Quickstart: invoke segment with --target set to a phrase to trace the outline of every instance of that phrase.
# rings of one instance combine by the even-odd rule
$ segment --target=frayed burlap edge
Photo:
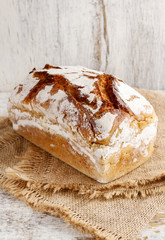
[[[23,137],[21,135],[20,137],[17,133],[13,132],[6,132],[2,135],[4,136],[0,136],[0,149],[2,149],[4,147],[10,147],[12,143],[17,141],[19,139]]]
[[[162,174],[151,179],[145,179],[137,181],[128,182],[122,183],[122,182],[112,186],[100,185],[102,186],[97,186],[78,184],[52,184],[35,182],[31,180],[27,176],[25,171],[30,168],[32,163],[28,161],[33,158],[33,151],[28,152],[25,156],[18,158],[23,161],[21,161],[16,165],[12,168],[6,168],[6,175],[9,179],[13,179],[21,180],[25,181],[28,187],[32,190],[38,188],[38,189],[49,190],[53,191],[54,193],[63,190],[68,190],[75,191],[81,195],[87,195],[91,199],[102,197],[106,199],[111,199],[117,197],[135,198],[140,197],[144,197],[161,193],[165,192],[165,174]]]
[[[81,218],[79,214],[61,206],[56,205],[52,204],[52,205],[46,200],[48,199],[43,199],[43,197],[40,198],[37,192],[37,190],[35,191],[28,188],[26,182],[19,180],[20,181],[4,178],[3,180],[1,179],[0,183],[0,187],[5,190],[11,194],[15,197],[23,201],[34,210],[39,212],[46,213],[44,212],[49,213],[52,215],[58,216],[62,218],[65,222],[72,226],[74,229],[79,230],[83,233],[89,234],[99,240],[105,239],[112,240],[119,240],[123,237],[117,235],[110,231],[108,233],[105,233],[105,229],[99,228],[96,226],[92,226],[88,221]]]
[[[74,228],[84,233],[89,234],[99,240],[104,239],[114,240],[118,240],[122,238],[120,237],[119,237],[111,232],[108,233],[108,239],[105,235],[105,230],[91,225],[88,221],[81,218],[77,213],[63,207],[64,206],[52,205],[47,201],[43,199],[41,200],[38,196],[37,192],[33,189],[29,189],[28,186],[28,182],[18,179],[20,180],[9,179],[5,176],[1,174],[0,175],[0,188],[6,191],[22,201],[23,201],[34,210],[37,211],[45,213],[45,212],[61,217],[66,223],[70,224]],[[9,134],[5,133],[1,139],[0,137],[0,143],[1,149],[10,146],[14,143],[20,140],[22,137],[13,132]],[[35,194],[36,192],[37,196]]]
[[[128,198],[133,198],[142,197],[144,198],[148,196],[159,194],[165,192],[165,174],[159,175],[151,179],[145,179],[137,181],[122,182],[109,186],[105,184],[103,185],[101,184],[97,186],[95,185],[73,184],[49,184],[45,182],[35,182],[30,179],[26,174],[26,170],[31,168],[32,162],[30,161],[36,153],[40,158],[40,153],[44,150],[37,148],[36,152],[36,146],[29,144],[30,148],[24,156],[18,157],[18,164],[15,165],[6,169],[6,177],[11,180],[22,180],[26,182],[26,186],[32,190],[36,189],[50,190],[54,192],[58,192],[62,190],[67,190],[76,191],[80,195],[87,195],[91,199],[97,198],[112,199],[117,197]],[[19,140],[23,138],[15,132],[7,130],[0,138],[0,149],[7,147],[12,147],[12,144]],[[11,127],[9,120],[6,117],[1,123],[1,128]],[[4,176],[0,176],[1,179]]]
[[[89,199],[102,198],[109,200],[107,199],[113,199],[117,197],[127,198],[131,199],[132,198],[136,198],[141,197],[139,198],[144,198],[148,196],[164,193],[165,191],[165,180],[160,183],[161,184],[153,183],[150,187],[147,185],[143,187],[143,188],[139,186],[138,188],[132,189],[125,189],[113,190],[109,189],[100,191],[98,190],[90,189],[90,186],[88,186],[88,189],[82,185],[77,185],[73,184],[69,185],[59,185],[43,183],[35,183],[31,181],[25,181],[28,188],[32,190],[37,189],[41,189],[47,191],[51,191],[54,193],[64,190],[76,191],[78,195],[85,195],[89,197]],[[9,179],[15,179],[19,179],[18,176],[15,178],[15,175],[10,175]],[[9,176],[8,173],[7,176]],[[163,178],[165,178],[164,175]]]

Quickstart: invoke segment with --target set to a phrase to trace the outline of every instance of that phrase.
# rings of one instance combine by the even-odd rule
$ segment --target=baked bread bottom
[[[136,168],[145,162],[152,154],[154,145],[155,137],[151,138],[146,147],[144,151],[144,142],[137,148],[132,146],[131,144],[121,149],[121,151],[117,152],[110,157],[101,161],[92,162],[88,154],[83,153],[80,151],[74,149],[74,144],[77,144],[72,140],[68,141],[68,139],[58,134],[53,134],[47,131],[42,130],[37,127],[24,124],[21,124],[17,130],[18,133],[36,145],[40,147],[71,166],[88,176],[102,183],[107,183],[124,175],[128,173]],[[15,129],[18,123],[15,117],[12,120]],[[94,152],[98,148],[107,146],[100,146],[94,145],[92,151]]]

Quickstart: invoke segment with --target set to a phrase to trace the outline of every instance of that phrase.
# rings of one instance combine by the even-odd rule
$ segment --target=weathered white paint
[[[100,14],[101,9],[97,0],[92,1],[86,0],[73,0],[69,1],[65,0],[60,1],[48,0],[37,0],[33,1],[25,0],[21,1],[17,0],[1,0],[0,17],[0,40],[1,38],[0,51],[1,58],[0,61],[0,82],[1,80],[0,90],[8,91],[17,82],[21,81],[30,70],[34,67],[40,67],[47,63],[58,65],[85,65],[85,66],[98,69],[100,65],[100,48],[99,50],[100,39],[102,35],[101,30],[101,26],[102,22]]]
[[[57,217],[35,212],[29,207],[22,202],[14,198],[4,191],[0,190],[0,240],[19,240],[17,239],[26,240],[32,239],[39,240],[43,240],[47,239],[52,240],[81,240],[90,240],[94,239],[87,235],[81,233],[77,231],[73,230],[71,226],[70,227],[61,219]],[[164,240],[165,232],[165,206],[156,216],[134,240],[156,240],[154,239]],[[7,101],[9,94],[4,92],[0,94],[0,115],[7,115]]]
[[[128,0],[105,0],[107,23],[107,32],[110,48],[110,53],[108,57],[108,66],[107,70],[125,80],[130,84],[137,87],[159,90],[165,89],[165,13],[165,0],[140,0],[136,1]]]
[[[152,89],[165,89],[165,13],[165,0],[140,0],[136,1],[128,0],[47,0],[1,0],[0,15],[0,91],[10,91],[16,83],[22,81],[30,70],[34,67],[41,67],[46,63],[58,65],[81,65],[98,70],[102,70],[115,75],[123,79],[128,83],[133,86]]]
[[[1,190],[0,191],[0,240],[19,240],[17,239],[26,240],[43,240],[47,239],[52,240],[76,240],[80,239],[84,240],[91,236],[83,234],[79,231],[74,230],[71,226],[69,226],[61,219],[55,216],[51,216],[47,214],[38,213],[34,211],[24,203],[18,200]]]
[[[16,83],[22,81],[30,70],[34,67],[40,67],[47,63],[58,65],[82,65],[94,69],[106,71],[120,77],[133,86],[154,89],[165,89],[165,13],[165,0],[139,0],[137,1],[127,0],[36,0],[0,0],[0,91],[10,91]]]
[[[74,230],[71,226],[69,226],[61,219],[55,216],[52,216],[34,211],[24,203],[14,198],[4,191],[0,190],[0,240],[19,240],[17,239],[26,240],[32,239],[39,240],[43,240],[47,239],[52,240],[85,240],[95,240],[89,235],[83,234],[79,231]],[[134,240],[145,240],[143,239],[152,240],[158,239],[160,240],[164,240],[165,232],[165,208],[163,208],[151,222],[147,225],[145,229],[134,238]]]

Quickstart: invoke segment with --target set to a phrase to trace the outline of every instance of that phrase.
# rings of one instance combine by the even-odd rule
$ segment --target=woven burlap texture
[[[145,164],[128,174],[108,184],[101,184],[79,172],[73,168],[64,163],[32,144],[30,144],[25,156],[20,159],[17,165],[12,168],[8,168],[6,171],[8,178],[18,178],[28,182],[31,187],[37,188],[51,189],[55,192],[64,189],[69,189],[77,191],[80,194],[87,194],[90,198],[103,197],[107,199],[118,196],[129,197],[145,196],[164,191],[165,189],[165,169],[164,154],[163,156],[165,142],[164,107],[164,96],[154,92],[150,91],[141,90],[143,94],[148,98],[153,105],[159,117],[159,123],[158,136],[156,141],[154,154],[152,156]],[[23,138],[22,141],[26,141]],[[10,133],[12,133],[12,128]]]
[[[158,135],[153,156],[143,165],[137,169],[121,178],[109,184],[100,184],[75,170],[27,141],[22,137],[13,131],[10,123],[8,119],[2,118],[0,124],[0,186],[8,191],[16,197],[24,201],[36,210],[61,216],[68,222],[85,232],[89,233],[98,238],[103,239],[132,239],[140,230],[156,213],[161,206],[165,203],[164,187],[165,179],[165,162],[164,157],[165,131],[164,119],[165,115],[164,105],[165,99],[165,95],[151,91],[139,90],[153,105],[159,118],[159,124]],[[128,197],[135,197],[129,200]]]

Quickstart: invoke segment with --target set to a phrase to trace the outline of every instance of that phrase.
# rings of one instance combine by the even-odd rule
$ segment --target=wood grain
[[[105,0],[107,20],[107,32],[110,48],[110,53],[108,58],[107,71],[125,80],[129,84],[136,87],[159,90],[165,89],[165,49],[165,16],[164,12],[165,8],[165,1],[147,0],[140,0],[136,1],[128,0],[122,1],[124,0]]]
[[[0,190],[0,240],[34,240],[43,240],[47,239],[52,240],[95,240],[89,235],[83,234],[79,231],[74,230],[72,227],[67,225],[63,220],[55,216],[52,216],[48,214],[39,213],[34,211],[24,203],[14,198],[10,195],[4,191]],[[165,209],[164,207],[146,227],[134,240],[164,240],[165,232]]]
[[[61,219],[55,216],[50,216],[50,215],[37,212],[34,212],[31,208],[27,206],[22,202],[14,198],[10,195],[0,189],[0,240],[43,240],[47,239],[52,240],[71,240],[80,239],[84,240],[91,236],[83,234],[75,230],[70,226],[69,226]]]
[[[90,68],[101,70],[111,73],[123,79],[132,86],[151,89],[165,89],[165,23],[165,13],[164,15],[165,4],[165,0],[140,0],[136,1],[128,0],[62,0],[1,0],[0,15],[0,37],[1,41],[0,48],[0,91],[10,91],[16,83],[21,82],[33,67],[41,67],[47,63],[57,65],[83,65]]]
[[[67,0],[60,1],[48,0],[37,0],[33,1],[25,0],[21,1],[17,0],[2,0],[2,4],[0,10],[0,17],[1,25],[0,36],[2,40],[0,47],[1,56],[5,56],[1,60],[1,64],[0,79],[1,83],[0,90],[7,91],[11,89],[15,83],[22,81],[27,73],[34,67],[41,67],[47,63],[57,65],[84,65],[93,68],[99,68],[100,64],[100,46],[99,48],[101,32],[100,7],[97,1],[79,0],[78,5],[76,0],[67,1]]]

